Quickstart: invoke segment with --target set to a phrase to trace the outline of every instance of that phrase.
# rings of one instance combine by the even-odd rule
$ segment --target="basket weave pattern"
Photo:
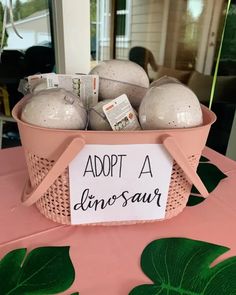
[[[44,195],[37,201],[36,206],[43,215],[52,220],[64,224],[71,224],[70,217],[70,207],[69,184],[69,173],[68,166],[50,187]],[[185,208],[191,188],[191,185],[186,178],[185,174],[174,160],[167,202],[165,219],[173,217],[180,213]],[[50,160],[38,156],[29,152],[26,152],[26,159],[31,183],[33,187],[37,186],[47,174],[54,164],[55,160]],[[200,155],[191,155],[188,159],[191,166],[196,169]]]

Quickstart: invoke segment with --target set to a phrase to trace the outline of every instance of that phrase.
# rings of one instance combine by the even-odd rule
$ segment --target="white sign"
[[[78,224],[119,221],[148,220],[161,219],[165,217],[165,212],[168,193],[173,163],[172,158],[161,144],[143,144],[121,145],[90,145],[85,146],[82,150],[69,165],[71,224]]]

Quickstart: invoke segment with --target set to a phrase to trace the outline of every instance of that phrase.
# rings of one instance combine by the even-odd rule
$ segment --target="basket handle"
[[[53,183],[61,173],[81,150],[82,150],[85,144],[85,140],[80,137],[75,137],[70,143],[65,150],[58,159],[54,165],[42,181],[34,188],[31,187],[30,179],[28,179],[25,185],[22,195],[22,203],[26,206],[30,206],[36,202],[47,190]],[[209,194],[207,190],[199,177],[194,169],[190,165],[184,153],[181,148],[176,141],[172,136],[166,135],[163,139],[163,144],[167,150],[184,172],[190,182],[194,184],[203,197],[207,197]]]
[[[163,145],[164,145],[166,149],[181,168],[184,172],[189,182],[193,183],[202,196],[206,198],[209,194],[205,186],[200,178],[196,172],[189,163],[187,158],[184,153],[182,149],[173,137],[169,135],[166,135],[163,140]]]
[[[51,169],[42,181],[34,188],[31,187],[31,184],[29,178],[27,181],[24,188],[22,195],[22,201],[23,205],[28,206],[30,206],[36,202],[47,190],[53,183],[61,173],[68,165],[80,151],[81,151],[85,144],[85,140],[84,139],[80,137],[76,137],[71,141],[65,150],[60,156]]]

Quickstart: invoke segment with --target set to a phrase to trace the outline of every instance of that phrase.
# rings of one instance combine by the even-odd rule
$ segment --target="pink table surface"
[[[206,201],[195,207],[187,207],[183,212],[173,219],[151,223],[121,226],[66,226],[54,223],[42,216],[35,207],[25,208],[20,203],[20,196],[23,188],[27,173],[22,148],[18,147],[0,151],[0,206],[1,210],[0,219],[0,259],[8,252],[16,248],[26,247],[30,250],[37,247],[46,246],[59,246],[70,245],[70,254],[76,273],[75,282],[69,290],[62,294],[70,294],[78,290],[81,295],[127,295],[131,289],[137,285],[151,282],[143,273],[140,267],[140,256],[146,245],[153,240],[165,237],[184,237],[201,240],[226,246],[232,249],[219,259],[222,259],[236,254],[236,237],[235,233],[236,219],[236,196],[235,192],[236,176],[236,162],[229,159],[207,148],[204,151],[204,155],[220,168],[228,177],[222,180]]]

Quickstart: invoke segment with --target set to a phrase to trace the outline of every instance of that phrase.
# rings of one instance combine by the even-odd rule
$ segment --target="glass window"
[[[0,116],[5,115],[10,116],[13,106],[22,98],[23,94],[18,91],[19,82],[23,78],[36,73],[45,73],[53,71],[55,63],[54,51],[51,31],[50,10],[49,8],[51,4],[50,0],[13,0],[13,5],[14,25],[12,24],[8,13],[6,25],[6,34],[1,58],[0,69]],[[19,144],[19,138],[17,134],[17,128],[15,123],[8,123],[8,120],[4,125],[2,146],[7,147]],[[8,1],[0,1],[0,32],[2,35],[3,25],[3,15],[5,6]],[[22,36],[22,39],[18,37],[14,31],[14,26],[18,33]]]
[[[131,11],[132,7],[131,4],[132,0],[119,0],[115,1],[107,0],[90,0],[91,14],[90,13],[91,20],[91,55],[93,62],[90,64],[95,65],[94,60],[98,61],[112,58],[115,50],[120,48],[122,50],[129,47],[130,40],[131,24],[130,25],[131,17]]]
[[[151,82],[165,75],[175,77],[194,91],[202,104],[209,105],[214,72],[225,19],[228,0],[154,0],[150,1],[134,0],[122,0],[118,1],[104,0],[96,0],[97,11],[96,17],[96,62],[114,58],[134,61],[144,68],[148,75]],[[236,76],[236,44],[235,40],[236,32],[236,1],[232,0],[227,22],[218,75],[212,108],[218,117],[217,122],[213,125],[208,145],[222,153],[226,152],[227,144],[235,111]]]
[[[23,37],[20,39],[15,33],[12,24],[8,21],[6,28],[8,35],[7,43],[4,49],[17,49],[24,50],[33,45],[38,45],[51,46],[51,39],[50,20],[49,15],[48,0],[27,1],[19,0],[14,0],[13,3],[13,7],[14,23],[15,27],[19,33]]]
[[[129,22],[128,16],[130,12],[128,9],[129,3],[129,1],[125,0],[118,0],[116,3],[116,32],[115,32],[117,37],[124,37],[128,38],[127,34],[129,23],[127,25],[127,22]]]
[[[117,10],[117,20],[116,35],[119,36],[125,36],[126,31],[125,29],[126,17],[125,13],[121,12],[118,12]]]
[[[224,42],[222,47],[222,51],[220,60],[220,64],[219,71],[221,75],[236,75],[236,1],[234,1],[236,0],[232,1],[227,19],[227,24],[225,29],[224,38]]]

